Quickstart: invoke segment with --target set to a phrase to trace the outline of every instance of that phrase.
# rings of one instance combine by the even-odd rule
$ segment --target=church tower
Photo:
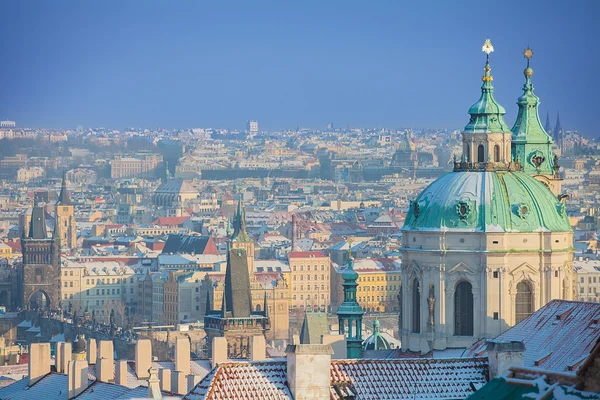
[[[361,307],[357,301],[357,285],[358,274],[353,268],[353,264],[354,260],[350,254],[346,268],[341,272],[341,276],[344,281],[343,283],[344,299],[337,311],[339,330],[339,334],[344,335],[347,342],[347,358],[352,359],[357,359],[362,357],[362,317],[364,313]]]
[[[530,83],[531,71],[526,70],[526,92],[519,102],[520,116],[513,135],[503,120],[504,108],[494,100],[489,53],[494,50],[488,39],[482,49],[487,54],[480,99],[468,110],[472,117],[462,132],[464,156],[454,162],[454,170],[439,178],[421,192],[411,204],[402,229],[402,259],[400,300],[401,314],[399,323],[402,349],[426,353],[434,349],[459,348],[469,347],[482,338],[493,338],[526,318],[553,299],[573,300],[573,232],[564,206],[548,187],[532,175],[544,172],[552,173],[553,161],[547,152],[527,166],[532,151],[548,152],[549,144],[538,127],[536,101]],[[513,159],[512,153],[525,155]]]
[[[534,93],[534,88],[531,81],[533,70],[530,66],[530,60],[533,55],[532,49],[527,48],[524,53],[527,60],[527,66],[524,71],[525,81],[523,88],[523,94],[517,102],[519,108],[517,117],[512,130],[513,158],[521,163],[524,172],[534,177],[549,187],[556,197],[561,193],[561,180],[558,175],[559,166],[558,159],[552,152],[552,138],[543,127],[539,115],[539,99]],[[547,116],[547,124],[549,123]]]
[[[47,229],[45,221],[45,211],[43,207],[35,206],[32,212],[31,222],[28,233],[21,238],[22,252],[21,291],[21,304],[23,308],[40,309],[58,309],[61,297],[60,241],[60,231],[59,224],[55,225],[54,235],[50,238],[47,237]]]
[[[60,243],[67,249],[72,250],[76,248],[76,223],[74,213],[74,206],[70,198],[70,195],[66,186],[66,173],[63,172],[60,194],[56,203],[56,224],[60,225]]]
[[[241,197],[238,202],[236,214],[234,218],[233,225],[232,248],[237,249],[244,249],[247,257],[247,265],[252,279],[254,275],[254,268],[255,246],[254,242],[247,233],[246,226],[245,211],[243,207]]]

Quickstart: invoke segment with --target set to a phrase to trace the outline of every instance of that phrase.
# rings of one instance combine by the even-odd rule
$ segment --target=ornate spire
[[[552,130],[550,122],[549,113],[550,112],[547,112],[545,125],[544,126],[545,131],[551,136],[552,136]]]
[[[484,69],[484,74],[482,77],[481,96],[479,100],[469,108],[469,113],[471,117],[469,122],[464,129],[465,133],[483,132],[486,133],[508,133],[510,131],[503,119],[506,110],[493,98],[493,91],[491,69],[489,61],[490,53],[494,51],[490,39],[487,38],[481,50],[486,54],[486,63]]]
[[[552,165],[551,149],[552,139],[543,126],[539,116],[539,99],[534,93],[534,89],[531,79],[534,72],[530,65],[530,61],[533,56],[533,52],[529,47],[523,52],[524,56],[527,60],[527,65],[523,72],[525,79],[525,83],[523,87],[523,95],[519,97],[517,102],[519,109],[516,120],[512,128],[513,156],[513,160],[520,159],[522,164],[524,172],[532,174],[553,174]]]
[[[238,201],[238,205],[236,214],[233,222],[233,226],[234,230],[232,240],[239,242],[248,242],[251,240],[246,231],[246,225],[245,212],[243,208],[241,194]]]
[[[341,276],[344,280],[343,285],[344,299],[337,312],[340,329],[339,333],[345,335],[347,340],[347,358],[361,358],[362,354],[362,319],[363,311],[361,306],[357,301],[357,286],[358,274],[354,271],[353,266],[354,259],[349,255],[348,263],[345,269],[341,271]]]
[[[72,205],[72,204],[69,193],[66,186],[66,170],[63,170],[63,174],[62,178],[61,187],[60,193],[56,204],[59,205],[64,206],[68,206]]]

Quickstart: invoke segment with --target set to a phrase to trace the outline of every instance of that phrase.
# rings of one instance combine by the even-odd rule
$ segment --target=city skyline
[[[406,127],[461,129],[468,120],[462,105],[473,101],[470,94],[479,87],[483,65],[479,49],[482,38],[491,37],[497,50],[491,55],[496,98],[507,110],[506,120],[512,124],[517,114],[516,98],[522,94],[524,59],[521,52],[529,45],[535,50],[532,62],[536,92],[543,100],[540,109],[542,118],[549,112],[553,121],[559,111],[565,129],[574,129],[589,137],[598,135],[593,126],[593,95],[599,84],[585,79],[583,72],[600,59],[600,52],[590,43],[598,29],[592,21],[599,8],[594,2],[582,2],[579,8],[539,2],[530,3],[529,8],[539,11],[533,18],[515,2],[493,12],[468,2],[453,6],[436,1],[436,14],[428,14],[425,6],[382,2],[371,8],[356,2],[299,5],[269,3],[222,5],[181,3],[167,9],[158,2],[79,4],[64,2],[2,4],[3,14],[12,16],[0,29],[6,40],[3,47],[7,59],[0,68],[0,117],[18,121],[20,127],[70,128],[103,126],[119,129],[129,126],[172,128],[185,127],[206,127],[242,129],[247,120],[256,119],[266,131],[298,127],[325,127],[331,120],[337,127]],[[514,30],[507,21],[514,19],[521,14],[528,28]],[[485,20],[484,28],[471,28],[463,22]]]

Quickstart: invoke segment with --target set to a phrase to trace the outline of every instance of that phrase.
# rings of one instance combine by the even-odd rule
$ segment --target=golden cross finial
[[[533,56],[533,52],[532,49],[528,46],[524,51],[524,56],[527,60],[527,67],[528,69],[530,64],[530,60]]]
[[[482,50],[487,56],[494,51],[494,48],[489,38],[488,37],[485,41],[483,47],[482,45]]]

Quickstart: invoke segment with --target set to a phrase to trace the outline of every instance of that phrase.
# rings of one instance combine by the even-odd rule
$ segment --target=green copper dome
[[[542,231],[565,232],[572,230],[563,204],[559,202],[545,185],[524,172],[494,171],[490,172],[480,171],[458,171],[446,174],[427,187],[410,206],[403,230],[458,231],[489,232],[537,232]]]
[[[471,106],[468,112],[471,115],[469,123],[465,126],[463,133],[469,133],[481,132],[488,133],[510,133],[509,127],[504,121],[503,116],[506,112],[504,108],[496,101],[493,95],[493,89],[492,82],[493,78],[490,73],[491,69],[488,61],[485,66],[484,70],[485,72],[482,78],[483,83],[481,87],[481,95],[478,101]]]

